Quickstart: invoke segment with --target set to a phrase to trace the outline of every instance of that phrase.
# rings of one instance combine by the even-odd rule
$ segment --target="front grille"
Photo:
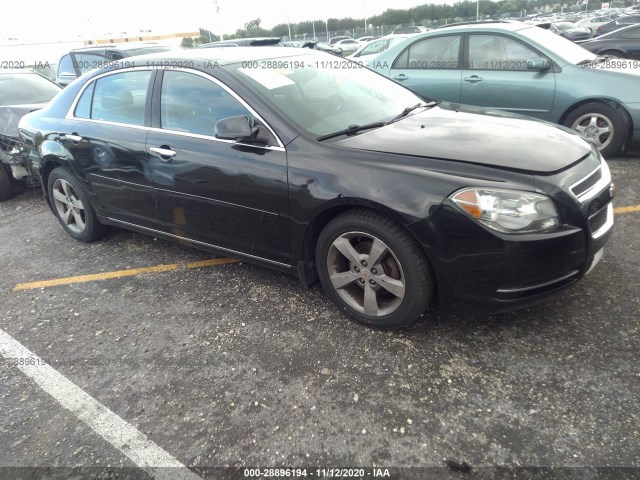
[[[605,225],[608,215],[607,208],[606,206],[600,210],[589,218],[589,225],[592,233],[596,232]]]
[[[571,187],[572,193],[577,197],[578,197],[593,187],[602,177],[602,171],[600,167],[598,169],[586,177],[576,184]]]

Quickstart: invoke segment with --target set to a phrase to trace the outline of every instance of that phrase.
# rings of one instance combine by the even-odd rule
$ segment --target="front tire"
[[[107,227],[99,223],[84,187],[76,177],[63,167],[57,167],[50,174],[48,180],[48,188],[49,200],[56,216],[69,235],[82,242],[92,242],[104,236],[107,231]]]
[[[433,296],[433,279],[425,254],[408,233],[384,216],[368,210],[352,210],[340,215],[327,224],[319,237],[316,250],[316,264],[320,280],[325,291],[332,301],[348,315],[359,322],[372,327],[384,329],[396,329],[411,325],[427,307]]]
[[[565,120],[564,125],[577,131],[586,139],[595,144],[602,155],[606,157],[619,153],[625,143],[627,135],[624,121],[620,112],[616,109],[604,103],[598,102],[591,102],[580,106],[575,109],[569,114]]]

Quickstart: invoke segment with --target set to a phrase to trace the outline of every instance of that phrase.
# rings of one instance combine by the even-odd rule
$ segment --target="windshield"
[[[20,105],[44,103],[48,102],[61,91],[60,87],[49,81],[37,74],[27,73],[9,73],[7,74],[0,74],[0,106]]]
[[[340,131],[356,125],[360,126],[372,123],[388,121],[396,116],[406,108],[420,102],[420,98],[400,85],[353,62],[345,60],[336,60],[333,56],[318,54],[283,58],[260,62],[247,62],[231,66],[241,81],[248,84],[269,103],[293,123],[311,135],[317,137]]]
[[[564,60],[564,63],[559,62],[561,66],[568,64],[576,64],[586,60],[591,61],[595,60],[597,56],[580,46],[547,30],[539,28],[534,26],[534,27],[525,28],[517,31],[517,33],[530,39],[544,49],[551,56]]]

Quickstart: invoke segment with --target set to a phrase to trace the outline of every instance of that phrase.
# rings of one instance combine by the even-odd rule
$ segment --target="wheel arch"
[[[569,115],[576,109],[584,105],[591,103],[600,103],[606,105],[615,109],[621,113],[621,116],[625,125],[626,132],[625,146],[633,134],[634,128],[633,122],[631,116],[622,103],[612,99],[597,97],[593,98],[584,98],[568,107],[562,114],[559,119],[558,123],[563,125]]]
[[[420,244],[413,234],[406,226],[417,219],[404,217],[390,208],[378,203],[369,200],[354,198],[342,198],[340,203],[335,203],[326,207],[315,214],[304,230],[302,249],[297,267],[299,276],[305,288],[309,287],[318,281],[318,277],[315,260],[315,252],[319,235],[328,223],[339,215],[352,210],[367,210],[375,212],[388,218],[405,231]]]

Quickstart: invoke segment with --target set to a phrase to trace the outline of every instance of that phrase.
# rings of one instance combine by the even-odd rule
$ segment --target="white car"
[[[598,26],[602,25],[611,21],[615,20],[621,16],[618,14],[611,14],[600,16],[590,17],[582,19],[577,22],[575,27],[586,28],[593,34]]]
[[[372,60],[387,49],[392,45],[404,39],[417,34],[390,34],[371,41],[360,47],[350,56],[347,58],[354,60],[367,62]]]
[[[333,44],[333,47],[340,50],[343,53],[354,52],[358,49],[358,45],[356,40],[352,39],[343,39]]]
[[[361,37],[356,40],[359,48],[365,45],[376,38],[377,37],[371,36],[365,36]]]

